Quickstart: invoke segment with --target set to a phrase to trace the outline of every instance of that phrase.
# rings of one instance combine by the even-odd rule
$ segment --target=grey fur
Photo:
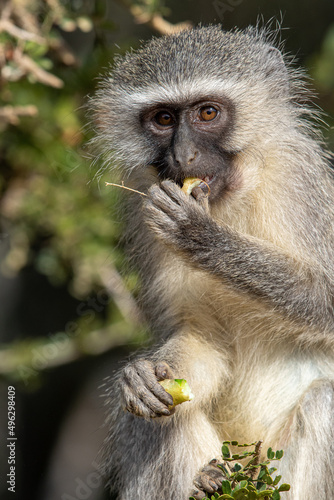
[[[116,163],[126,184],[149,194],[148,199],[135,194],[129,196],[126,235],[130,259],[139,271],[141,282],[141,304],[153,331],[161,339],[155,349],[126,366],[113,381],[108,391],[110,433],[106,449],[107,467],[114,474],[110,484],[118,490],[120,500],[186,500],[199,470],[219,454],[222,441],[228,438],[246,442],[263,439],[266,446],[283,448],[286,452],[280,471],[292,487],[285,500],[326,500],[334,489],[333,438],[334,328],[333,302],[334,278],[334,186],[329,166],[329,157],[309,120],[312,113],[301,72],[293,68],[273,45],[270,33],[250,28],[245,31],[223,32],[219,26],[197,28],[167,37],[154,39],[136,52],[119,59],[91,102],[96,121],[95,154],[102,159],[105,168]],[[153,166],[157,154],[154,142],[142,129],[142,111],[153,105],[179,106],[210,96],[226,99],[234,105],[233,126],[225,139],[224,148],[233,154],[232,168],[240,184],[206,209],[198,202],[188,197],[171,181],[160,182],[159,174]],[[196,398],[169,413],[166,397],[160,394],[156,379],[163,378],[160,361],[166,363],[165,375],[187,379]]]

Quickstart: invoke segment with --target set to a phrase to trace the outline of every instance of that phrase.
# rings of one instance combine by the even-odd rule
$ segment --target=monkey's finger
[[[168,364],[163,361],[156,364],[155,368],[155,372],[156,376],[159,381],[166,379],[173,379],[175,378],[172,370]]]
[[[147,360],[140,359],[124,368],[124,378],[128,381],[129,385],[141,391],[140,397],[146,398],[144,397],[151,392],[163,403],[168,406],[173,404],[173,399],[171,395],[166,392],[162,386],[158,383],[153,363]]]
[[[173,211],[171,209],[171,202],[169,202],[169,207],[167,200],[163,203],[159,201],[155,200],[147,200],[144,204],[144,210],[146,214],[146,221],[149,225],[152,221],[162,225],[168,223],[169,225],[173,223],[176,225],[172,216]]]
[[[145,360],[140,360],[125,367],[123,371],[123,376],[125,384],[123,388],[123,393],[126,389],[126,384],[130,388],[135,395],[154,411],[162,414],[169,415],[170,413],[166,407],[173,405],[173,399],[171,395],[166,392],[158,382],[154,370],[153,365],[149,362]]]
[[[156,398],[146,389],[142,390],[137,388],[137,392],[135,394],[130,387],[125,384],[123,388],[124,408],[128,411],[138,416],[152,418],[159,416],[169,416],[172,414],[170,410]]]
[[[133,398],[134,399],[128,399],[124,405],[124,409],[136,416],[146,418],[153,418],[156,416],[153,411],[146,406],[141,400]]]
[[[146,202],[145,204],[146,218],[145,216],[146,223],[157,235],[163,238],[168,238],[168,234],[174,233],[177,229],[177,225],[176,221],[171,218],[169,213],[168,215],[160,209],[156,207],[150,202]]]
[[[190,496],[194,498],[196,500],[201,500],[206,498],[206,493],[203,491],[198,490],[194,490],[191,494]]]
[[[155,397],[164,404],[168,406],[172,406],[173,404],[173,398],[170,394],[166,392],[164,388],[158,383],[156,378],[153,380],[148,380],[147,379],[146,384],[148,388]]]
[[[155,185],[150,188],[149,193],[149,200],[158,208],[169,215],[169,217],[173,218],[177,215],[177,218],[181,218],[186,219],[186,214],[183,205],[179,203],[179,200],[175,200],[166,193],[163,189],[156,185]],[[182,196],[187,196],[182,192],[181,190]]]
[[[168,196],[171,199],[178,205],[185,210],[189,210],[190,205],[192,210],[199,211],[207,211],[208,205],[208,196],[203,192],[201,188],[197,187],[191,192],[197,196],[190,196],[183,192],[183,190],[175,183],[171,181],[166,180],[161,183],[160,187]]]
[[[203,474],[203,477],[209,477],[211,481],[212,481],[219,487],[220,487],[222,482],[225,478],[225,477],[222,470],[214,464],[211,464],[211,461],[210,464],[202,469],[201,474]]]
[[[200,475],[195,479],[194,483],[197,488],[202,489],[207,492],[210,493],[215,493],[218,489],[219,487],[213,479],[208,475],[204,473],[200,473]]]
[[[161,189],[175,202],[179,204],[183,204],[185,203],[192,202],[191,198],[186,194],[182,191],[182,190],[176,183],[169,180],[164,180],[160,185]]]

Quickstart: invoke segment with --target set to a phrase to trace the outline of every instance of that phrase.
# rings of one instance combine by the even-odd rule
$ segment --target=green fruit
[[[166,379],[159,382],[164,389],[173,397],[173,407],[187,401],[191,401],[194,397],[188,384],[186,380],[182,379]]]

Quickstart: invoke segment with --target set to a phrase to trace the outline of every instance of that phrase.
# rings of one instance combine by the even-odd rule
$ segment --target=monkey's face
[[[233,107],[228,100],[208,99],[186,103],[177,107],[169,105],[158,105],[145,110],[142,114],[141,121],[145,134],[156,151],[155,159],[152,163],[157,170],[160,179],[171,179],[181,185],[185,177],[195,177],[203,179],[210,189],[210,203],[223,196],[224,192],[234,189],[236,182],[236,177],[232,167],[234,153],[224,148],[233,127]]]
[[[259,35],[223,32],[218,25],[187,30],[174,35],[151,40],[138,51],[129,53],[123,58],[118,58],[108,78],[104,80],[93,102],[97,132],[96,144],[105,167],[117,166],[122,173],[122,180],[131,175],[135,186],[143,190],[159,180],[169,179],[181,185],[186,176],[202,178],[210,187],[209,202],[218,205],[219,200],[226,201],[226,193],[232,193],[228,198],[238,200],[253,189],[261,180],[263,151],[277,150],[277,140],[286,136],[286,130],[290,130],[291,114],[290,79],[281,54]]]

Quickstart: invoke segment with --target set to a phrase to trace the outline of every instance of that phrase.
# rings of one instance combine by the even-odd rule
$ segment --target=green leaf
[[[228,480],[224,480],[223,482],[222,480],[222,486],[221,486],[223,495],[224,494],[231,494],[232,492],[232,490],[230,482]]]
[[[274,490],[263,490],[257,494],[257,498],[262,498],[268,496],[270,498],[272,498],[272,495]]]
[[[284,454],[283,450],[277,450],[275,455],[276,459],[280,460],[282,458]]]
[[[234,492],[239,490],[242,489],[246,488],[247,484],[247,481],[242,481],[236,485],[233,491]]]
[[[280,498],[280,493],[277,491],[279,490],[275,490],[272,496],[272,500],[280,500],[281,496]]]
[[[230,453],[229,447],[228,446],[224,444],[222,447],[222,454],[224,458],[224,459],[229,458],[230,458],[231,454]]]
[[[269,460],[273,460],[275,458],[275,454],[272,449],[271,447],[269,448],[268,448],[267,452],[267,456]]]
[[[236,446],[238,446],[238,441],[231,441],[231,445]],[[240,446],[242,446],[241,444]]]
[[[223,464],[218,464],[218,466],[222,471],[223,469],[223,471],[226,476],[227,477],[229,478],[230,477],[230,473],[227,469]]]
[[[246,474],[240,473],[237,473],[233,474],[233,481],[246,481],[248,484],[249,476]]]
[[[234,471],[237,472],[241,470],[242,469],[242,465],[240,463],[236,463],[233,468]]]
[[[263,476],[267,473],[266,468],[262,468],[259,473],[258,478],[258,480],[262,480]]]
[[[290,485],[285,483],[284,483],[280,485],[278,489],[279,492],[284,491],[289,491],[290,489]]]
[[[246,488],[244,488],[237,490],[235,488],[232,494],[232,498],[236,500],[247,500],[248,498],[248,492]]]
[[[278,484],[282,477],[283,476],[279,475],[275,477],[273,484],[276,486]]]

